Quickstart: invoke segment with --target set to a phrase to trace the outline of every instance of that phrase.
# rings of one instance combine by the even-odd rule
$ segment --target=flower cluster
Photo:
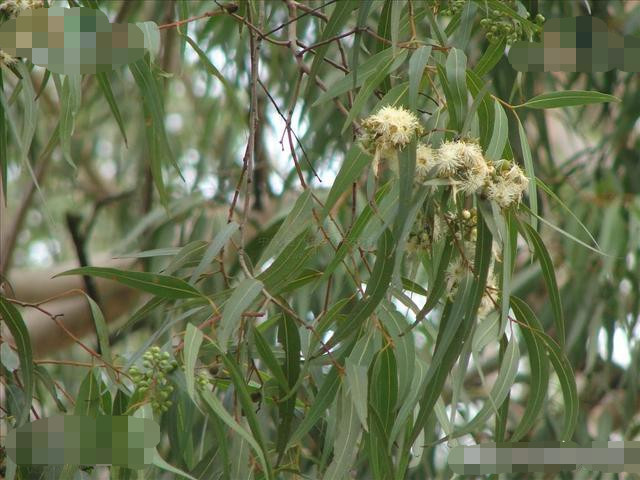
[[[503,208],[519,203],[528,184],[528,179],[519,166],[506,160],[495,162],[487,161],[484,157],[481,149],[477,143],[466,141],[445,141],[437,150],[425,145],[419,144],[416,155],[416,181],[424,184],[433,176],[442,179],[448,179],[454,188],[454,192],[460,191],[466,195],[477,194],[482,194],[495,201]]]
[[[167,352],[161,352],[160,347],[154,346],[143,355],[143,363],[144,371],[140,371],[136,366],[132,366],[129,371],[137,390],[151,400],[152,408],[157,412],[166,412],[172,403],[168,398],[171,394],[173,390],[173,386],[169,384],[166,375],[171,372],[178,366],[176,360],[170,361],[170,354]]]
[[[378,162],[383,158],[394,158],[397,152],[407,146],[413,139],[422,134],[422,128],[416,116],[408,110],[402,107],[385,106],[376,113],[369,116],[361,123],[364,131],[359,140],[361,148],[366,152],[374,156],[374,169],[377,175]]]

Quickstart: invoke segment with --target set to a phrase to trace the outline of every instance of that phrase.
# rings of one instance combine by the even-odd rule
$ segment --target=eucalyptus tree
[[[5,426],[13,429],[60,411],[88,416],[125,415],[154,419],[162,432],[152,463],[144,471],[111,466],[111,478],[450,478],[444,455],[454,445],[495,441],[635,439],[638,435],[640,345],[638,341],[640,218],[638,167],[640,92],[637,74],[620,72],[559,74],[515,72],[505,55],[514,41],[540,41],[546,18],[584,13],[564,1],[464,0],[145,2],[69,0],[68,6],[99,10],[113,23],[137,24],[144,37],[144,57],[104,72],[65,75],[2,52],[0,71],[0,150],[3,202],[1,315],[6,324],[2,354]],[[87,467],[17,465],[5,458],[6,478],[87,476]],[[626,34],[637,34],[640,8],[614,2],[593,2],[594,15],[623,22]],[[8,0],[0,4],[5,23],[26,10],[63,3]],[[631,360],[616,362],[613,345],[625,347]]]

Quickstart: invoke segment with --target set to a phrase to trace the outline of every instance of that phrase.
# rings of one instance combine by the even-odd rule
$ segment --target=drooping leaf
[[[458,437],[477,430],[483,426],[492,413],[498,414],[498,408],[506,398],[517,374],[519,358],[519,351],[518,342],[513,338],[508,344],[498,376],[488,398],[482,408],[469,423],[460,429],[454,431],[451,438]]]
[[[594,91],[571,90],[569,91],[557,91],[545,93],[537,96],[520,105],[515,106],[514,108],[526,107],[536,109],[541,109],[565,107],[608,102],[620,102],[620,99],[612,95]]]
[[[419,88],[422,78],[424,70],[430,56],[432,47],[430,46],[424,46],[417,49],[412,55],[409,62],[409,105],[412,110],[417,109],[417,103]]]
[[[320,37],[319,41],[321,42],[330,38],[336,35],[344,25],[353,11],[357,6],[358,2],[354,0],[346,0],[333,3],[335,7]],[[314,84],[315,77],[319,71],[325,56],[331,43],[326,43],[321,45],[316,49],[314,59],[309,72],[308,79],[308,84],[305,96],[308,98]]]
[[[297,326],[293,318],[284,310],[278,329],[278,338],[284,349],[285,353],[285,360],[282,368],[287,380],[287,388],[281,391],[282,395],[288,394],[290,389],[296,385],[300,374],[300,337]],[[279,413],[280,421],[277,431],[276,447],[280,460],[284,454],[289,438],[293,419],[297,395],[291,394],[286,400],[282,400],[279,405]]]
[[[22,382],[25,400],[20,413],[17,417],[17,426],[20,426],[29,420],[29,413],[31,406],[31,399],[34,391],[35,377],[31,343],[30,336],[20,312],[10,302],[0,295],[0,312],[3,319],[10,331],[17,348],[17,351],[20,362],[20,372],[22,376]]]
[[[341,132],[344,133],[351,124],[354,119],[358,116],[366,104],[370,99],[374,91],[385,79],[391,71],[391,67],[396,64],[395,59],[401,59],[400,64],[402,64],[406,58],[408,51],[404,50],[399,52],[390,59],[378,66],[376,73],[366,80],[357,95],[342,127]]]
[[[496,64],[498,63],[505,53],[506,41],[506,36],[500,36],[497,41],[489,44],[489,46],[475,66],[474,71],[479,77],[482,77],[491,71]]]
[[[535,255],[540,265],[544,281],[551,301],[551,305],[554,313],[554,322],[560,346],[565,344],[565,323],[561,300],[555,275],[555,272],[551,258],[540,236],[533,227],[524,222],[520,222],[534,247]]]
[[[487,159],[495,161],[501,159],[507,141],[508,131],[508,120],[503,107],[494,99],[494,110],[493,119],[494,117],[493,129],[490,142],[486,150],[485,155]]]
[[[343,386],[339,395],[338,406],[338,411],[337,432],[334,444],[334,457],[323,478],[344,478],[347,473],[352,466],[358,451],[358,438],[361,432],[361,427],[355,407],[353,403],[348,397]]]
[[[531,428],[535,422],[543,407],[548,387],[549,379],[549,359],[546,354],[546,348],[544,343],[541,338],[531,330],[543,331],[542,325],[537,320],[536,316],[525,316],[521,319],[526,322],[534,322],[518,326],[525,340],[527,346],[530,368],[530,374],[529,389],[525,409],[515,430],[511,436],[509,441],[516,442],[522,438]]]
[[[313,199],[311,195],[311,190],[305,190],[300,196],[269,244],[262,253],[256,265],[258,267],[271,258],[279,255],[287,244],[288,244],[296,237],[306,230],[310,224],[312,219],[312,213]]]
[[[460,131],[466,115],[468,106],[467,103],[467,88],[465,74],[466,70],[467,58],[463,51],[456,48],[451,48],[445,64],[446,76],[446,80],[451,96],[452,104],[448,105],[449,111],[455,111],[455,117],[456,121],[455,128]]]
[[[242,314],[253,302],[262,290],[263,284],[258,280],[249,278],[244,280],[234,288],[233,294],[227,301],[223,310],[222,316],[218,333],[218,342],[226,353],[228,343],[239,326]]]
[[[579,413],[579,402],[574,372],[569,361],[556,342],[543,331],[535,329],[539,322],[530,307],[522,300],[512,295],[511,300],[511,305],[518,320],[526,324],[531,328],[533,333],[544,343],[549,359],[555,370],[559,380],[564,401],[564,422],[560,440],[563,441],[569,441],[572,437],[576,427]]]
[[[128,142],[124,125],[124,122],[119,108],[114,96],[109,78],[107,72],[100,72],[96,74],[96,78],[115,120],[120,130],[126,147],[128,148]]]
[[[72,158],[71,153],[71,140],[75,127],[75,118],[80,108],[82,92],[81,91],[81,74],[72,74],[64,76],[60,100],[61,104],[60,121],[60,143],[64,157],[71,166],[75,168],[75,163]]]
[[[157,296],[169,299],[179,299],[200,297],[201,295],[196,289],[187,283],[180,279],[175,277],[145,272],[129,271],[106,267],[84,267],[66,271],[55,276],[72,275],[85,275],[106,278],[145,292],[153,294]]]
[[[341,196],[350,189],[353,182],[356,181],[366,166],[371,163],[371,156],[367,154],[357,145],[353,145],[347,154],[343,163],[325,201],[325,206],[322,213],[323,219],[328,214]]]
[[[184,338],[184,368],[187,392],[191,398],[195,401],[195,382],[194,371],[199,352],[203,339],[203,333],[191,323],[188,322]]]
[[[518,123],[518,129],[524,164],[526,173],[529,179],[528,189],[529,203],[533,216],[531,220],[531,224],[535,230],[537,226],[538,203],[537,196],[536,179],[532,156],[528,141],[524,129],[520,120],[516,114],[516,118]]]
[[[364,82],[377,72],[380,65],[392,59],[392,49],[388,48],[370,57],[351,72],[338,80],[329,87],[326,92],[323,92],[314,103],[313,106],[317,106],[351,90],[361,86]],[[396,57],[389,69],[394,72],[404,61],[404,57]],[[354,75],[357,70],[357,76],[355,86],[354,83]]]

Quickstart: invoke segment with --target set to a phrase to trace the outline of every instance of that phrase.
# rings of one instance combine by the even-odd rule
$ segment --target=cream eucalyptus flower
[[[413,140],[421,130],[418,118],[410,111],[402,107],[385,106],[376,113],[368,117],[363,121],[362,125],[370,139],[375,143],[378,150],[401,150]]]

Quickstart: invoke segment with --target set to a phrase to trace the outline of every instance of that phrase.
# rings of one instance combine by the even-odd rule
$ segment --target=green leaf
[[[450,45],[463,51],[468,45],[472,33],[475,17],[476,19],[477,6],[471,2],[466,2],[456,17],[459,18],[459,24],[451,36],[449,43]],[[447,27],[447,31],[453,22],[453,19]]]
[[[393,61],[390,69],[392,71],[398,68],[404,61],[404,57],[398,57],[393,60],[392,48],[387,48],[369,58],[361,64],[350,73],[340,78],[328,88],[326,92],[323,92],[313,104],[313,106],[317,106],[360,86],[369,78],[378,71],[380,64],[386,64],[389,60]],[[357,77],[353,76],[357,71]],[[354,85],[354,77],[356,80]]]
[[[151,21],[147,21],[145,22],[136,22],[135,25],[137,25],[143,33],[144,37],[144,41],[145,49],[149,51],[152,61],[156,58],[159,52],[161,44],[160,31],[158,26],[155,22]]]
[[[30,338],[29,333],[22,317],[18,310],[10,302],[0,295],[0,313],[3,319],[12,335],[18,351],[18,355],[20,362],[20,370],[24,395],[26,400],[20,413],[17,417],[17,426],[20,426],[29,420],[29,413],[31,406],[31,399],[33,395],[35,382],[33,358]]]
[[[487,400],[481,409],[467,425],[455,431],[450,438],[455,438],[477,430],[482,428],[492,413],[498,414],[498,409],[509,393],[511,387],[514,383],[518,368],[518,363],[520,357],[518,343],[514,337],[508,344],[504,356],[499,373]]]
[[[452,104],[448,105],[449,111],[454,110],[456,122],[455,126],[458,131],[461,130],[463,122],[466,116],[467,108],[467,89],[465,73],[466,71],[467,58],[463,51],[455,48],[451,48],[445,64],[446,76],[449,90],[451,94]]]
[[[413,380],[415,358],[416,354],[414,340],[411,334],[404,335],[407,324],[405,317],[397,310],[395,306],[384,300],[378,309],[378,313],[381,321],[393,341],[395,358],[397,363],[398,382],[397,387],[398,408],[407,397]]]
[[[520,223],[524,228],[527,235],[533,244],[535,255],[540,265],[544,281],[549,295],[554,316],[555,323],[559,343],[561,346],[565,344],[565,339],[566,335],[564,315],[552,260],[540,236],[533,227],[525,223]]]
[[[81,74],[73,74],[71,75],[65,75],[60,98],[61,107],[60,112],[60,144],[64,157],[71,166],[75,168],[75,164],[71,156],[71,140],[75,127],[75,118],[80,108],[82,92],[81,85]]]
[[[99,277],[119,282],[124,285],[168,299],[177,299],[201,297],[201,294],[193,287],[179,278],[163,275],[144,272],[128,271],[105,267],[83,267],[66,271],[55,276],[74,275],[85,275]]]
[[[231,296],[227,301],[224,307],[218,333],[218,342],[226,353],[228,343],[239,326],[242,314],[253,302],[262,291],[263,285],[259,280],[248,278],[239,283],[235,288]]]
[[[154,452],[153,462],[152,460],[153,465],[163,470],[180,476],[186,478],[190,480],[198,480],[193,477],[187,473],[175,467],[168,463],[162,458],[156,449]]]
[[[18,356],[12,349],[8,343],[4,342],[5,343],[0,344],[0,361],[3,366],[12,373],[18,369],[20,365],[20,360]]]
[[[289,385],[285,374],[277,360],[271,347],[261,333],[259,329],[252,325],[252,331],[254,343],[259,356],[271,373],[281,389],[288,394],[289,391]]]
[[[371,330],[358,340],[350,354],[346,359],[345,363],[346,371],[345,383],[347,390],[364,430],[368,431],[367,417],[368,399],[368,369],[375,353],[379,347],[380,339],[375,330]]]
[[[189,281],[190,284],[194,284],[200,276],[212,262],[213,260],[227,243],[233,234],[239,229],[239,225],[235,222],[231,222],[226,224],[210,243],[200,262],[192,274]]]
[[[81,384],[75,400],[75,405],[74,414],[79,415],[96,417],[100,413],[100,409],[102,401],[101,394],[101,380],[95,375],[94,368],[91,368]]]
[[[117,103],[114,96],[109,78],[106,72],[96,72],[96,78],[106,100],[114,117],[122,135],[126,147],[128,148],[128,140],[127,138],[123,120]]]
[[[227,90],[231,87],[226,79],[219,70],[215,67],[206,53],[200,48],[196,42],[186,35],[183,36],[183,37],[195,51],[208,73],[216,77],[223,85]]]
[[[493,131],[491,135],[491,139],[485,153],[486,158],[490,160],[496,161],[501,159],[507,141],[508,131],[508,120],[504,109],[498,101],[494,100],[494,112],[493,116],[494,120],[493,127]]]
[[[340,30],[348,20],[353,10],[358,7],[358,2],[354,0],[344,0],[334,3],[335,7],[319,39],[320,43],[338,34]],[[326,55],[331,42],[319,46],[315,51],[315,55],[309,72],[307,89],[305,95],[307,98],[313,89],[315,78]]]
[[[269,259],[273,257],[277,257],[290,242],[307,229],[311,222],[312,216],[313,199],[311,195],[311,190],[307,189],[297,199],[292,209],[270,242],[262,253],[256,265],[258,267],[262,265]]]
[[[289,447],[299,442],[324,415],[326,410],[334,400],[339,387],[341,383],[337,369],[333,365],[328,374],[324,376],[324,381],[313,401],[310,408],[305,414],[302,421],[289,439]]]
[[[351,124],[354,119],[358,116],[366,104],[371,98],[374,91],[385,79],[388,74],[392,72],[391,67],[396,64],[395,59],[402,59],[401,64],[403,63],[407,55],[407,51],[403,50],[391,59],[390,59],[378,66],[376,73],[366,80],[362,87],[355,98],[352,106],[342,127],[341,132],[344,133]]]
[[[89,304],[97,335],[100,347],[101,357],[109,363],[112,363],[112,358],[111,349],[109,341],[109,333],[108,328],[101,310],[97,303],[88,295],[85,292],[85,296]],[[116,378],[112,369],[108,367],[107,371],[110,377],[116,382]]]
[[[493,342],[497,343],[499,336],[499,315],[492,314],[482,319],[475,330],[472,342],[472,349],[475,353],[479,353],[485,346]]]
[[[423,73],[431,53],[432,46],[424,46],[415,50],[409,62],[409,107],[413,110],[417,110],[417,102],[420,84],[422,79]]]
[[[278,452],[278,464],[285,453],[288,440],[290,435],[292,422],[293,421],[296,401],[296,395],[288,395],[290,389],[294,388],[297,383],[300,373],[300,337],[298,329],[294,319],[284,309],[278,329],[278,339],[285,351],[285,361],[282,369],[287,379],[288,384],[286,388],[281,391],[282,396],[287,395],[287,399],[279,403],[279,412],[280,422],[277,429],[276,449]]]
[[[485,152],[488,147],[492,137],[494,121],[494,108],[492,104],[491,97],[485,95],[477,108],[480,139],[480,144]],[[482,80],[476,73],[471,70],[467,70],[467,83],[469,90],[474,98],[480,95],[483,84]]]
[[[535,97],[520,105],[514,106],[514,108],[526,107],[536,109],[541,109],[565,107],[608,102],[620,102],[620,99],[612,95],[594,91],[571,90],[569,91],[556,91],[542,94]]]
[[[356,220],[347,232],[331,260],[322,273],[321,280],[326,280],[334,271],[347,254],[357,247],[358,240],[364,231],[366,226],[373,217],[375,212],[372,203],[368,202]],[[375,197],[374,203],[379,210],[381,207],[380,203],[387,194],[391,188],[392,182],[387,182],[377,190]]]
[[[37,123],[38,109],[35,99],[35,92],[31,78],[31,73],[24,62],[16,62],[15,67],[22,78],[21,82],[24,106],[22,135],[20,137],[20,143],[22,147],[22,159],[30,170],[31,168],[28,158],[29,151],[34,137]],[[31,171],[32,176],[35,180],[35,174]],[[4,108],[8,111],[8,107],[6,104]]]
[[[177,172],[181,175],[178,165],[172,152],[164,126],[164,110],[162,97],[155,78],[145,57],[133,63],[129,64],[129,68],[139,88],[143,101],[146,118],[145,123],[149,122],[148,133],[149,146],[151,152],[150,159],[155,182],[162,199],[165,203],[167,199],[162,183],[161,167],[166,159],[173,165]]]
[[[521,147],[523,155],[523,159],[526,173],[529,179],[528,189],[529,199],[529,204],[533,214],[531,221],[533,228],[537,229],[537,221],[536,217],[538,213],[538,205],[536,183],[536,179],[532,156],[527,137],[519,117],[516,114]]]
[[[330,479],[344,479],[352,467],[358,452],[358,441],[361,431],[361,427],[355,407],[353,403],[348,397],[346,390],[343,385],[338,402],[338,411],[337,422],[338,428],[334,445],[334,457],[323,478]]]
[[[543,327],[535,316],[525,316],[520,317],[525,324],[520,324],[519,327],[527,345],[530,368],[530,374],[529,389],[527,397],[525,409],[515,430],[510,438],[510,442],[516,442],[522,438],[531,428],[535,422],[543,407],[548,387],[549,377],[549,359],[546,354],[544,342],[532,330],[543,331]]]
[[[348,152],[325,201],[325,205],[322,214],[322,218],[326,217],[340,197],[347,191],[358,178],[366,166],[370,165],[372,160],[371,156],[362,151],[358,145],[353,145]]]
[[[266,464],[266,460],[259,445],[252,435],[234,419],[224,407],[222,403],[217,397],[207,390],[199,390],[199,394],[205,403],[211,409],[215,416],[233,430],[254,449],[265,471],[267,471]]]
[[[364,298],[360,300],[354,310],[350,315],[347,321],[340,325],[339,329],[329,342],[332,346],[336,341],[352,334],[359,329],[364,321],[373,313],[380,302],[387,293],[395,264],[395,244],[392,233],[387,228],[384,233],[379,242],[375,263],[364,294]]]
[[[471,92],[474,98],[474,99],[465,119],[460,134],[461,138],[467,136],[471,129],[472,123],[478,110],[483,103],[486,97],[490,87],[491,83],[487,82],[477,93]]]
[[[254,405],[249,394],[246,383],[238,365],[233,358],[227,355],[221,350],[219,346],[214,344],[215,348],[220,352],[224,363],[229,373],[240,403],[244,412],[244,415],[248,423],[256,443],[259,447],[259,456],[267,478],[269,479],[273,478],[271,466],[267,459],[267,452],[260,424],[254,410]]]
[[[201,256],[202,252],[204,252],[207,246],[207,242],[202,240],[195,240],[181,247],[177,253],[171,261],[165,268],[161,270],[164,275],[171,275],[183,268],[186,264],[191,263]]]
[[[476,65],[474,69],[475,74],[479,77],[482,77],[491,71],[504,55],[506,44],[506,36],[501,36],[497,42],[491,43]]]
[[[397,365],[393,348],[391,348],[391,344],[387,344],[378,354],[374,362],[372,373],[372,377],[369,388],[369,398],[370,406],[380,417],[386,438],[388,438],[392,428],[395,415],[395,411],[398,395],[398,386]]]
[[[45,388],[50,394],[55,403],[58,410],[64,413],[67,413],[67,409],[61,400],[56,389],[57,388],[53,379],[51,375],[47,369],[40,365],[34,365],[34,371],[35,375],[39,378],[42,384]]]
[[[569,441],[572,437],[576,427],[579,413],[579,402],[574,372],[569,361],[559,347],[557,343],[542,330],[532,329],[532,332],[540,338],[544,343],[549,359],[552,364],[560,382],[564,403],[564,423],[560,441]],[[511,305],[518,320],[529,325],[540,325],[534,313],[526,303],[513,295],[511,298]]]
[[[184,369],[187,391],[189,395],[195,402],[196,397],[195,392],[195,367],[198,356],[199,350],[203,340],[203,335],[201,331],[191,323],[188,323],[186,329],[184,340]]]

